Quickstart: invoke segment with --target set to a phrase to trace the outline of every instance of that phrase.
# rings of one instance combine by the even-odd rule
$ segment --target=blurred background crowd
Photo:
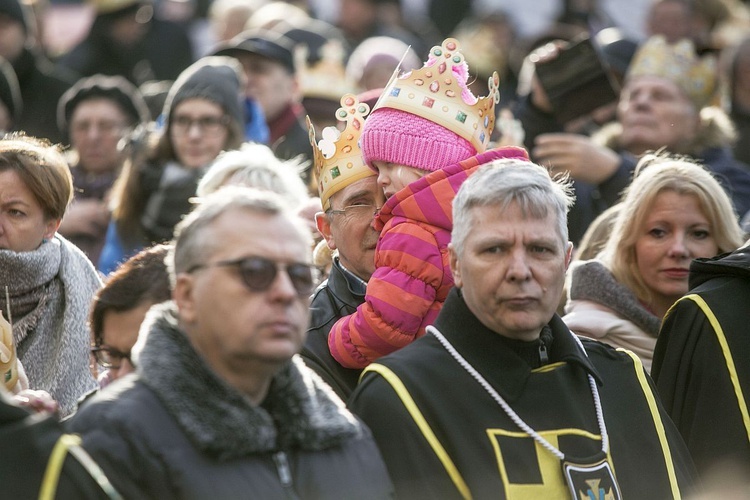
[[[675,302],[687,292],[689,262],[738,250],[750,233],[750,0],[203,0],[0,0],[0,133],[13,133],[0,142],[0,206],[13,205],[16,196],[31,209],[0,234],[0,283],[23,284],[0,298],[0,311],[16,321],[0,343],[0,361],[11,366],[17,344],[23,368],[5,385],[38,409],[49,406],[65,417],[75,412],[79,397],[135,370],[129,355],[148,310],[170,298],[169,274],[163,262],[176,227],[201,199],[230,184],[277,192],[290,210],[302,216],[314,236],[313,260],[323,277],[341,272],[355,297],[318,325],[329,362],[327,337],[335,321],[356,311],[383,280],[373,262],[379,231],[403,190],[437,170],[478,155],[496,148],[519,147],[512,154],[569,178],[576,198],[567,217],[573,260],[558,311],[571,331],[635,351],[647,372],[663,370],[664,360],[653,358],[662,322]],[[488,134],[462,158],[427,157],[428,166],[378,157],[341,176],[341,186],[323,183],[342,173],[328,159],[360,150],[351,136],[347,151],[337,149],[340,131],[377,107],[395,75],[430,67],[442,49],[457,45],[469,70],[458,79],[467,107],[490,91],[494,114],[483,119]],[[369,126],[386,137],[409,121],[386,117],[384,105]],[[651,278],[664,254],[681,262],[669,284]],[[397,151],[406,155],[431,142],[444,123],[429,123],[430,130]],[[342,203],[344,182],[367,182],[368,198]],[[382,172],[395,165],[413,169],[397,187],[384,185]],[[452,221],[436,250],[446,256]],[[440,289],[446,293],[453,285],[447,263]],[[433,316],[427,315],[407,343],[422,335]],[[668,237],[649,227],[668,220]],[[347,111],[347,98],[367,112]],[[348,372],[351,392],[360,374]],[[662,243],[642,244],[649,237]]]

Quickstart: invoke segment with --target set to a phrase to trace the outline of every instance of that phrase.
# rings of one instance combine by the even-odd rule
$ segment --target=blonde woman
[[[674,302],[688,291],[689,264],[694,258],[709,257],[738,248],[744,240],[729,197],[710,173],[701,166],[685,159],[663,155],[648,155],[639,162],[634,180],[625,193],[611,236],[597,258],[572,264],[568,276],[568,298],[563,319],[571,330],[578,334],[598,339],[613,346],[626,348],[636,352],[649,372],[661,320]]]

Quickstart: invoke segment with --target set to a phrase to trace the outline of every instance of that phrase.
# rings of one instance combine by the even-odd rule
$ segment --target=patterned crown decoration
[[[340,40],[333,39],[326,42],[319,50],[320,58],[316,63],[308,64],[309,48],[301,43],[295,48],[294,57],[301,88],[304,97],[326,99],[334,102],[339,101],[340,96],[354,91],[354,86],[347,77],[345,68],[346,52]]]
[[[717,77],[718,73],[716,57],[710,56],[698,57],[693,44],[690,40],[684,39],[674,44],[669,44],[663,36],[659,35],[650,38],[638,49],[631,63],[628,73],[628,78],[639,76],[657,76],[673,82],[685,92],[698,109],[708,105],[716,97],[718,86]]]
[[[18,381],[18,373],[16,351],[15,345],[13,337],[11,324],[3,317],[2,312],[0,312],[0,375],[2,375],[2,382],[8,390],[12,390]]]
[[[318,182],[318,187],[322,205],[324,210],[328,210],[330,206],[330,197],[343,188],[358,180],[374,175],[376,173],[366,165],[362,157],[359,142],[365,119],[370,110],[369,105],[359,102],[356,96],[352,94],[345,94],[340,100],[342,107],[337,110],[335,115],[338,120],[346,123],[344,130],[340,131],[335,127],[327,127],[323,129],[321,140],[316,143],[314,127],[308,116],[307,121],[310,142],[313,149],[313,156]]]
[[[468,75],[468,67],[457,40],[453,38],[446,38],[441,45],[432,48],[428,60],[423,67],[400,76],[397,68],[373,111],[383,107],[404,111],[424,118],[444,127],[470,142],[479,153],[486,151],[495,123],[494,107],[499,101],[499,77],[496,71],[488,79],[489,94],[485,97],[476,98],[466,86]]]

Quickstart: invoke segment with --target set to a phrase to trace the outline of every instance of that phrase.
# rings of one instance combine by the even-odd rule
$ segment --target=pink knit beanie
[[[371,168],[374,161],[380,161],[404,165],[428,171],[435,171],[477,154],[476,150],[470,142],[445,128],[429,120],[404,111],[384,107],[375,110],[366,121],[361,138],[361,147],[364,160]]]

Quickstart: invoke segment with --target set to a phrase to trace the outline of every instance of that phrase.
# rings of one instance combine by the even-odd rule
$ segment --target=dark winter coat
[[[82,434],[84,446],[97,460],[126,498],[163,500],[172,498],[221,500],[239,498],[356,498],[375,499],[390,498],[392,487],[381,458],[368,429],[343,407],[327,386],[296,357],[274,377],[267,396],[260,406],[253,405],[242,394],[215,375],[195,350],[177,325],[175,305],[168,302],[152,309],[141,332],[142,349],[136,356],[137,373],[112,384],[83,406],[71,421],[71,429]]]
[[[38,414],[32,414],[10,401],[4,394],[0,394],[0,454],[3,458],[0,462],[0,485],[2,485],[2,498],[22,500],[38,498],[44,475],[48,467],[52,450],[64,431],[55,417]],[[56,500],[83,500],[104,499],[109,498],[97,484],[88,468],[72,454],[68,453],[65,457],[56,489]]]
[[[583,463],[602,453],[602,440],[592,396],[589,373],[598,389],[609,441],[609,456],[623,499],[653,499],[682,498],[689,491],[694,470],[685,445],[654,394],[650,379],[636,356],[591,340],[582,340],[586,355],[559,317],[554,316],[550,322],[549,362],[534,370],[506,340],[480,323],[455,288],[449,295],[434,325],[461,355],[494,388],[523,421],[569,457],[579,457]],[[523,431],[477,381],[452,356],[431,333],[368,366],[360,383],[350,399],[350,407],[370,426],[393,479],[399,498],[417,499],[448,498],[503,499],[516,498],[569,498],[558,458]]]
[[[365,290],[365,283],[351,275],[347,276],[347,272],[341,266],[338,259],[334,259],[329,278],[316,290],[311,303],[311,318],[306,341],[300,354],[306,364],[318,374],[324,381],[328,383],[342,400],[346,401],[357,384],[361,370],[344,368],[332,357],[328,345],[328,335],[332,326],[339,318],[354,313],[359,305],[364,304]]]
[[[689,293],[673,305],[665,317],[655,350],[652,373],[665,407],[685,440],[700,473],[705,472],[722,461],[733,461],[743,469],[744,478],[750,474],[750,417],[747,412],[750,398],[750,336],[747,331],[747,305],[750,301],[750,248],[746,246],[737,251],[710,259],[694,260],[690,268]]]

